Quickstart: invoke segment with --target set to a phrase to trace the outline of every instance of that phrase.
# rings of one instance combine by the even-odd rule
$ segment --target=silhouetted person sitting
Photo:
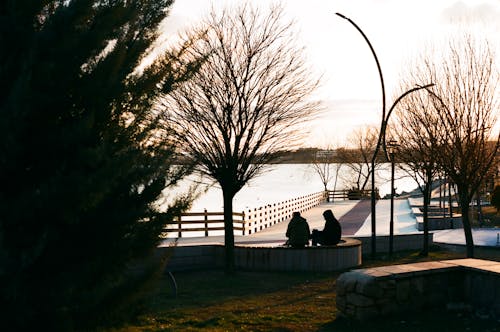
[[[305,218],[301,217],[300,212],[293,212],[293,216],[288,225],[286,235],[288,238],[286,244],[292,247],[296,248],[300,248],[305,246],[309,244],[310,235],[310,231],[309,226]]]
[[[339,243],[341,238],[341,226],[338,220],[336,219],[331,210],[326,210],[322,213],[325,220],[325,225],[323,231],[321,231],[314,229],[312,233],[312,245],[315,246],[318,244],[323,245],[335,245]]]

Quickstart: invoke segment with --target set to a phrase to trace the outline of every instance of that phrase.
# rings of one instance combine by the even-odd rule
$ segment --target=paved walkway
[[[371,200],[360,200],[355,206],[339,219],[342,229],[342,235],[355,235],[359,230],[364,223],[367,218],[371,213]]]
[[[500,228],[480,228],[478,229],[473,229],[472,231],[474,243],[475,246],[500,246]],[[450,229],[448,230],[434,231],[434,242],[439,243],[456,244],[465,245],[465,235],[463,229]]]
[[[341,224],[343,236],[354,235],[371,235],[370,221],[370,200],[367,201],[340,201],[325,203],[308,210],[300,214],[307,220],[311,230],[316,229],[322,230],[325,222],[322,213],[330,208]],[[287,239],[285,233],[289,222],[285,221],[263,230],[246,236],[235,235],[235,242],[239,244],[265,244],[274,245],[283,244]],[[395,214],[400,226],[395,228],[395,234],[413,232],[417,232],[415,220],[410,221],[411,226],[408,230],[408,218],[405,217],[405,213],[410,213],[406,200],[396,201]],[[201,237],[185,237],[178,239],[178,245],[185,245],[219,244],[224,242],[224,235],[219,236]],[[382,208],[377,213],[377,225],[380,227],[376,234],[388,234],[389,230],[389,220],[388,213],[383,213]],[[388,210],[388,203],[383,200],[376,205]],[[167,245],[174,240],[168,240],[162,245]],[[398,228],[403,228],[405,232],[398,232]]]
[[[337,201],[333,203],[324,203],[302,213],[303,217],[307,219],[311,230],[316,229],[322,230],[324,226],[323,211],[331,209],[342,225],[342,236],[371,236],[371,211],[370,200],[364,201]],[[244,236],[236,235],[235,242],[239,244],[268,244],[273,246],[285,243],[288,222],[285,221],[256,233]],[[395,202],[394,215],[394,234],[420,233],[416,227],[416,220],[412,213],[407,199],[397,200]],[[376,235],[389,235],[390,209],[390,200],[378,200],[376,207]],[[500,229],[496,228],[489,229],[473,229],[474,245],[500,246]],[[450,230],[434,231],[434,242],[453,244],[465,244],[463,229]],[[178,239],[178,245],[224,244],[224,235],[206,237],[185,237]],[[167,246],[174,240],[169,238],[161,246]]]

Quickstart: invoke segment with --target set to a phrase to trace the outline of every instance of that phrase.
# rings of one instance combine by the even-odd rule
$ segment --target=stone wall
[[[454,260],[398,265],[356,270],[342,274],[337,280],[337,308],[339,315],[358,320],[365,320],[390,314],[405,312],[417,312],[423,309],[459,307],[469,307],[485,311],[489,317],[500,318],[500,263],[496,262],[474,259]]]

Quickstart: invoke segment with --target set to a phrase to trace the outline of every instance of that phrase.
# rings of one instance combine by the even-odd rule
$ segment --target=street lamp
[[[371,161],[371,255],[374,259],[376,255],[376,203],[375,180],[375,162],[381,146],[383,144],[385,153],[387,154],[387,149],[385,136],[386,134],[386,129],[389,118],[396,106],[404,97],[411,93],[422,89],[426,89],[431,93],[429,88],[434,85],[433,83],[422,86],[418,86],[408,90],[398,97],[392,105],[386,115],[386,107],[385,86],[383,77],[381,67],[374,49],[369,40],[362,30],[360,29],[358,25],[349,18],[337,12],[336,15],[346,20],[354,26],[363,37],[370,49],[376,63],[379,74],[382,94],[382,120],[378,140]]]
[[[394,230],[394,203],[395,189],[394,185],[395,165],[395,156],[396,150],[398,146],[397,141],[392,139],[386,144],[387,151],[389,155],[391,163],[391,183],[390,206],[390,223],[389,246],[389,254],[391,258],[393,254]]]
[[[375,51],[369,40],[362,30],[350,19],[340,13],[336,13],[336,15],[346,20],[352,24],[358,31],[362,35],[369,47],[376,63],[379,74],[380,81],[382,94],[382,119],[381,128],[377,144],[371,160],[371,230],[371,254],[373,258],[375,258],[376,252],[376,203],[375,180],[375,161],[379,151],[382,137],[385,137],[386,117],[385,113],[386,111],[385,85],[380,64]]]

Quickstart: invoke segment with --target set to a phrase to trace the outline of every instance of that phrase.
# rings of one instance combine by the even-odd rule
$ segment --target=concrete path
[[[355,235],[364,223],[367,218],[371,213],[371,200],[361,200],[349,211],[339,219],[342,229],[342,235]]]
[[[340,218],[353,208],[357,201],[340,201],[337,203],[325,203],[301,213],[301,214],[307,221],[311,230],[316,229],[322,230],[324,226],[325,221],[321,213],[330,208],[337,218]],[[286,236],[285,236],[288,224],[288,220],[253,234],[246,236],[248,238],[254,238],[279,239],[286,240]]]
[[[325,222],[322,214],[326,209],[331,209],[336,217],[340,218],[349,211],[356,205],[357,201],[340,201],[333,203],[325,203],[310,209],[300,214],[307,220],[311,230],[316,229],[322,230]],[[288,221],[285,221],[263,230],[246,236],[235,235],[235,242],[241,244],[260,244],[267,243],[277,245],[286,243],[286,230],[288,225]],[[184,237],[177,240],[179,245],[191,245],[214,244],[224,243],[224,235],[219,236],[201,237]],[[172,243],[173,239],[169,239],[159,246],[167,246]]]
[[[331,209],[342,225],[342,236],[371,236],[371,213],[370,200],[365,201],[337,201],[333,203],[324,203],[320,205],[302,213],[302,215],[308,222],[311,230],[316,229],[322,230],[324,226],[323,211]],[[256,233],[244,236],[236,235],[235,242],[239,244],[262,244],[277,245],[285,243],[288,220]],[[416,227],[416,220],[412,213],[407,199],[396,199],[394,211],[394,234],[420,233]],[[376,235],[389,235],[390,211],[390,200],[378,200],[376,207]],[[473,229],[474,242],[477,245],[500,246],[500,229],[494,228],[490,229]],[[465,244],[463,229],[434,231],[434,242],[454,244]],[[224,244],[224,235],[205,237],[185,237],[178,239],[178,245]],[[169,239],[159,246],[169,246],[175,239]]]
[[[500,228],[482,228],[478,229],[474,229],[472,230],[474,245],[481,246],[496,246],[500,247]],[[434,232],[434,242],[440,243],[453,244],[458,244],[465,245],[465,235],[463,229],[452,229],[448,230],[442,230]]]

